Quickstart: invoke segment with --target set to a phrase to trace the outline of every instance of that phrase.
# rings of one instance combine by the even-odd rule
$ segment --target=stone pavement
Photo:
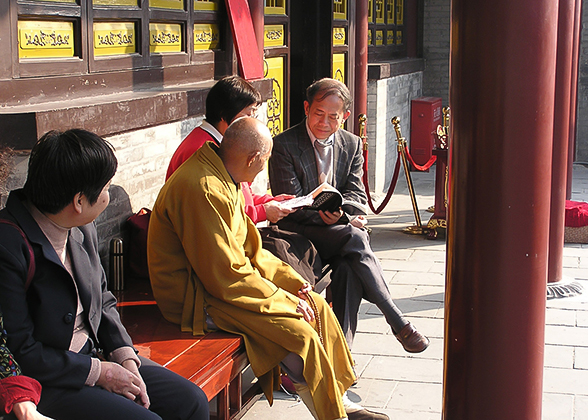
[[[357,385],[350,388],[349,395],[352,400],[374,410],[386,413],[393,420],[441,420],[442,396],[445,263],[445,243],[443,239],[431,240],[402,233],[402,229],[415,223],[405,180],[401,175],[392,200],[380,216],[370,216],[370,225],[373,229],[372,246],[381,261],[394,301],[411,322],[432,341],[426,352],[414,355],[404,352],[377,308],[365,300],[361,306],[358,330],[352,351],[359,379]],[[588,420],[588,245],[566,244],[564,251],[564,281],[577,281],[584,286],[585,293],[577,297],[549,300],[546,312],[546,334],[543,411],[543,420]],[[282,392],[275,392],[273,408],[262,398],[242,417],[246,420],[312,420],[312,416],[302,403]],[[432,215],[425,210],[434,204],[434,170],[429,173],[412,173],[421,218],[425,224]],[[577,164],[574,168],[573,199],[577,201],[588,201],[588,169]]]

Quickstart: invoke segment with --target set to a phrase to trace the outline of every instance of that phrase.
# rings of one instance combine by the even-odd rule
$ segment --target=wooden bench
[[[131,336],[139,354],[156,362],[175,372],[198,385],[206,394],[210,402],[216,397],[216,417],[211,411],[211,418],[215,417],[220,420],[234,420],[242,416],[245,412],[259,397],[258,387],[256,386],[244,390],[242,382],[242,372],[249,364],[241,337],[223,332],[214,332],[201,336],[194,336],[190,333],[182,333],[178,325],[171,323],[164,319],[153,297],[148,281],[129,283],[124,292],[115,292],[122,321]]]

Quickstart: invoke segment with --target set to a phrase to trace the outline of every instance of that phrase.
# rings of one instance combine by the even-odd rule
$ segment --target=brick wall
[[[410,100],[422,96],[423,82],[423,72],[418,72],[377,80],[368,80],[368,120],[367,129],[369,152],[368,180],[370,185],[370,192],[374,193],[374,197],[383,198],[391,181],[397,157],[397,146],[395,130],[391,123],[392,118],[396,116],[400,117],[400,124],[403,136],[410,140]]]
[[[128,236],[125,230],[125,220],[143,207],[152,208],[159,192],[164,183],[166,173],[170,158],[181,142],[193,128],[200,124],[204,117],[199,116],[180,121],[128,132],[104,138],[115,148],[115,153],[118,160],[118,168],[110,187],[110,204],[96,220],[101,258],[107,274],[109,266],[109,245],[112,238],[122,237],[127,248],[128,244]],[[10,175],[5,185],[8,191],[22,187],[26,179],[29,152],[21,152],[12,158]],[[253,187],[256,192],[264,194],[267,190],[267,171],[263,171],[256,179]],[[1,196],[0,201],[0,209],[5,204],[6,196]],[[260,114],[265,115],[265,104],[263,104]]]
[[[126,232],[124,232],[124,222],[130,215],[144,207],[152,208],[158,193],[164,182],[166,170],[171,156],[182,140],[204,118],[200,116],[180,121],[125,133],[105,138],[113,145],[118,162],[118,170],[112,181],[110,189],[111,201],[106,210],[98,217],[96,221],[100,243],[100,253],[105,270],[108,272],[109,243],[112,238],[119,237],[126,239]],[[28,159],[28,153],[20,153],[12,158],[11,167],[11,173],[6,184],[6,189],[11,190],[23,187],[26,178]],[[3,196],[0,204],[4,205],[7,197]]]
[[[109,242],[112,238],[119,237],[127,240],[123,222],[132,214],[138,211],[143,207],[152,208],[159,192],[165,181],[165,175],[171,156],[185,136],[197,125],[203,120],[201,116],[176,122],[120,134],[106,138],[115,148],[118,161],[118,170],[112,181],[110,190],[111,202],[105,211],[98,217],[96,221],[100,243],[100,252],[105,269],[108,269]]]
[[[448,105],[449,85],[450,30],[450,0],[425,0],[424,15],[423,54],[426,64],[423,79],[423,96],[441,97],[443,101],[443,106]]]

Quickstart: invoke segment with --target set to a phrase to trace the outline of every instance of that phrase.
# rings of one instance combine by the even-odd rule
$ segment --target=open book
[[[318,210],[334,212],[341,208],[347,213],[352,214],[367,214],[367,208],[364,204],[354,201],[344,199],[341,193],[327,182],[321,184],[308,195],[287,200],[280,203],[281,207],[292,210],[302,208],[313,210]]]

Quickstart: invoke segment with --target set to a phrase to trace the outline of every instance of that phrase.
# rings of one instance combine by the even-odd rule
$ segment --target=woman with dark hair
[[[211,141],[218,145],[222,140],[222,136],[232,121],[239,117],[246,116],[254,116],[262,100],[261,95],[253,85],[241,77],[235,75],[222,78],[211,88],[206,97],[206,117],[202,124],[192,130],[175,151],[169,164],[166,176],[166,180],[172,175],[175,170],[193,154],[207,141]]]
[[[100,262],[96,228],[93,222],[109,203],[109,186],[118,166],[112,146],[95,134],[84,130],[75,129],[64,132],[51,131],[40,139],[31,152],[27,178],[24,189],[10,192],[5,210],[0,211],[0,217],[10,223],[0,223],[0,302],[8,335],[7,344],[25,373],[39,381],[43,387],[38,407],[41,413],[60,419],[114,420],[165,419],[205,420],[209,417],[207,396],[196,385],[168,370],[138,355],[116,309],[116,300],[106,287],[106,278]]]

